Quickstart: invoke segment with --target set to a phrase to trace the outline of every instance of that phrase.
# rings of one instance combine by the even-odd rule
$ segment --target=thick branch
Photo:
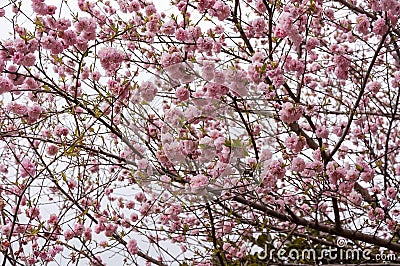
[[[367,243],[383,247],[396,252],[400,252],[400,244],[392,242],[382,238],[379,238],[373,235],[370,235],[353,230],[343,229],[338,230],[336,227],[313,222],[311,222],[303,218],[301,218],[293,214],[292,215],[288,215],[269,209],[265,205],[248,200],[240,196],[236,196],[232,199],[237,202],[263,212],[267,215],[274,218],[284,221],[289,222],[326,233],[335,235],[354,240],[358,240]]]

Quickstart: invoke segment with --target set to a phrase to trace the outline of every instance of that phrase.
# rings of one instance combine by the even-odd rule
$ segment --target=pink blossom
[[[311,38],[307,40],[306,47],[307,50],[310,51],[316,48],[320,43],[320,41],[316,38]]]
[[[346,175],[346,179],[350,181],[357,181],[359,177],[359,172],[353,169],[352,169],[348,170],[348,171]]]
[[[305,168],[305,163],[303,159],[298,157],[295,157],[292,161],[291,170],[294,171],[300,172],[304,170]]]
[[[199,52],[207,52],[208,55],[211,55],[211,53],[213,46],[214,40],[212,38],[208,37],[202,37],[197,40],[197,48]]]
[[[392,25],[396,25],[398,23],[399,17],[400,4],[399,4],[395,2],[392,6],[392,10],[391,10],[387,13],[387,17],[390,22]]]
[[[307,214],[309,214],[311,209],[309,205],[307,204],[302,204],[300,207],[303,212]]]
[[[145,202],[147,200],[145,194],[142,192],[140,192],[135,195],[135,199],[139,202]]]
[[[170,20],[162,25],[161,30],[164,34],[169,35],[171,35],[175,33],[176,26],[177,26],[175,21],[171,19],[172,20]]]
[[[194,26],[196,27],[191,26],[187,28],[189,29],[188,30],[190,37],[191,35],[191,39],[195,41],[199,39],[202,34],[202,32],[200,26]]]
[[[268,168],[268,172],[272,175],[278,178],[283,178],[285,175],[286,171],[284,163],[280,160],[274,160],[269,164]]]
[[[191,70],[193,67],[193,65],[189,63],[174,63],[174,64],[167,66],[165,69],[170,77],[172,78],[172,81],[174,85],[179,85],[179,82],[185,84],[192,82],[194,79],[194,75],[190,72],[193,72]]]
[[[358,193],[354,191],[352,192],[351,192],[349,196],[349,200],[354,204],[358,206],[360,206],[362,202],[362,198],[361,194]]]
[[[36,167],[29,159],[25,157],[22,161],[21,164],[21,176],[24,178],[30,176],[30,177],[34,177],[36,174]]]
[[[48,224],[52,225],[56,225],[58,223],[59,219],[57,215],[53,214],[51,214],[48,220],[47,219]]]
[[[96,71],[92,72],[92,79],[95,81],[99,81],[101,76],[100,72]]]
[[[26,260],[26,261],[28,264],[29,265],[34,265],[38,260],[38,259],[31,255],[32,256],[29,256]]]
[[[206,95],[211,98],[219,99],[221,96],[226,95],[229,91],[228,87],[227,87],[223,85],[219,85],[215,83],[211,82],[209,82],[203,87],[203,91],[206,92]]]
[[[179,41],[185,41],[189,39],[189,35],[187,31],[185,29],[181,28],[180,28],[176,30],[175,34],[175,38]]]
[[[324,12],[325,16],[331,20],[334,20],[335,19],[335,15],[333,10],[330,8],[328,8],[324,10]]]
[[[10,102],[7,106],[7,110],[19,115],[26,115],[28,111],[28,109],[26,105],[23,105],[18,103],[14,101],[12,102]]]
[[[215,64],[212,62],[205,62],[202,67],[202,78],[203,78],[208,81],[210,81],[214,79],[216,70],[215,68]]]
[[[36,207],[32,207],[26,211],[27,217],[32,218],[30,219],[40,218],[40,210]]]
[[[302,106],[297,106],[289,102],[287,102],[282,105],[282,108],[279,114],[282,121],[289,124],[294,122],[300,119],[301,116],[303,115],[304,109]]]
[[[124,1],[119,0],[117,1],[121,12],[123,13],[127,13],[128,12],[129,2],[126,2]]]
[[[267,7],[265,5],[263,0],[257,0],[256,3],[256,8],[259,13],[265,13],[267,11]]]
[[[320,138],[328,138],[329,134],[329,132],[326,127],[321,126],[317,126],[316,131],[316,136]]]
[[[42,45],[42,47],[46,49],[51,51],[52,54],[60,54],[64,49],[63,43],[59,39],[55,39],[53,36],[49,35],[44,37],[43,38],[41,43]]]
[[[4,235],[10,235],[11,233],[12,228],[12,224],[13,223],[9,222],[8,223],[2,226],[1,227],[1,233]]]
[[[34,12],[40,15],[47,15],[47,5],[43,2],[45,1],[32,1],[32,8]]]
[[[104,192],[106,196],[107,195],[108,197],[112,192],[113,194],[113,189],[111,188],[106,188]]]
[[[147,16],[150,16],[156,13],[157,13],[157,11],[156,7],[152,4],[148,5],[145,8],[145,12]]]
[[[297,153],[301,152],[304,147],[306,143],[306,141],[304,137],[302,136],[292,135],[294,136],[289,136],[285,141],[285,145],[294,152]]]
[[[146,81],[141,84],[141,89],[140,94],[144,101],[151,102],[155,97],[158,90],[156,86],[153,82]]]
[[[33,105],[35,106],[28,107],[28,112],[27,112],[30,119],[35,120],[37,120],[39,118],[43,111],[43,108],[42,107],[38,105]]]
[[[71,25],[71,21],[69,19],[65,18],[61,18],[57,20],[57,28],[60,30],[64,31],[68,29]]]
[[[130,216],[130,218],[133,223],[137,221],[138,219],[138,214],[136,213],[132,213]]]
[[[14,86],[10,80],[6,78],[3,78],[1,75],[0,77],[0,94],[2,94],[8,92],[12,90]]]
[[[287,36],[287,31],[286,33],[285,29],[278,27],[276,27],[274,31],[274,35],[278,38],[283,38]]]
[[[48,129],[42,129],[41,133],[43,137],[47,138],[51,136],[51,131]]]
[[[337,169],[330,171],[327,172],[329,177],[329,182],[333,185],[338,185],[336,184],[340,181],[343,181],[346,175],[346,170],[340,167],[337,168]]]
[[[79,115],[83,113],[84,111],[84,109],[80,107],[75,107],[74,112],[75,110],[75,113]]]
[[[105,230],[105,225],[103,223],[99,223],[101,224],[97,224],[94,228],[94,232],[97,234],[101,234],[100,233]]]
[[[72,30],[68,30],[64,31],[61,37],[63,43],[66,47],[74,45],[78,42],[78,38],[76,32]],[[85,50],[87,49],[82,49]]]
[[[352,192],[354,188],[354,182],[346,181],[339,183],[339,188],[338,188],[340,193],[344,194],[348,194]]]
[[[373,25],[373,32],[378,35],[384,35],[388,29],[388,25],[387,27],[385,19],[381,18],[380,18],[376,20]]]
[[[130,4],[130,8],[132,8],[132,10],[136,12],[140,10],[141,7],[139,2],[135,0],[133,0]]]
[[[48,146],[46,150],[47,154],[51,156],[53,156],[57,154],[59,149],[58,146],[52,144]]]
[[[81,73],[81,78],[82,80],[86,80],[89,76],[90,72],[89,67],[85,66],[84,66]]]
[[[378,93],[380,91],[381,87],[381,83],[377,81],[373,81],[375,82],[371,82],[367,84],[366,88],[367,90],[372,92],[374,94]]]
[[[134,209],[135,205],[135,202],[133,201],[130,201],[126,202],[126,207],[129,209]]]
[[[193,176],[190,181],[190,185],[192,189],[193,192],[196,193],[201,191],[207,187],[209,183],[207,176],[206,176],[202,174],[198,174],[200,175]]]
[[[36,90],[39,86],[38,82],[37,82],[32,78],[26,78],[24,81],[24,87],[25,87],[30,90]]]
[[[217,0],[214,4],[211,9],[208,10],[209,14],[218,18],[218,20],[223,21],[230,16],[230,7],[220,0]]]
[[[47,6],[47,10],[46,14],[50,15],[54,15],[57,8],[56,6],[50,5],[51,6]]]
[[[64,233],[64,237],[66,241],[68,241],[72,239],[75,235],[73,231],[71,230],[66,230]]]
[[[118,226],[115,224],[110,224],[112,223],[108,224],[107,223],[105,230],[105,234],[107,237],[111,237],[117,230]]]
[[[75,225],[74,223],[74,227],[73,231],[76,237],[77,236],[81,236],[83,234],[84,230],[84,226],[80,223],[76,223]]]
[[[132,239],[130,239],[127,244],[126,246],[128,250],[129,253],[133,255],[134,255],[138,253],[138,249],[136,240]]]
[[[380,2],[380,7],[382,11],[389,11],[395,4],[396,6],[396,2],[392,0],[383,0],[378,2]]]
[[[345,80],[348,78],[349,69],[351,64],[351,62],[347,56],[341,55],[335,55],[333,60],[335,64],[335,71],[334,71],[338,79]]]
[[[182,151],[182,153],[186,156],[190,154],[193,154],[196,150],[198,146],[198,142],[197,141],[187,140],[182,140],[180,143]]]
[[[69,133],[69,129],[62,126],[57,125],[55,128],[54,133],[58,136],[67,136]]]
[[[378,207],[377,208],[376,207],[374,211],[375,217],[379,220],[385,219],[384,218],[385,214],[383,210],[384,209],[382,209]]]
[[[84,17],[83,18],[79,18],[79,20],[75,23],[75,27],[78,32],[95,32],[97,27],[97,24],[95,19],[94,18]]]
[[[266,60],[267,56],[265,52],[263,51],[259,51],[255,53],[254,54],[252,57],[252,63],[262,63]]]
[[[386,190],[386,194],[388,198],[393,199],[395,199],[397,195],[397,189],[393,187],[388,187]]]
[[[89,168],[89,170],[91,173],[95,173],[99,171],[100,167],[99,169],[99,164],[97,160],[92,160],[91,164],[93,165]]]
[[[397,71],[393,73],[393,78],[391,82],[392,87],[400,87],[400,71]]]
[[[177,96],[178,101],[185,101],[189,99],[190,95],[189,90],[183,86],[179,86],[181,87],[178,87],[175,93],[176,98]]]
[[[289,12],[283,12],[278,20],[278,22],[274,30],[274,33],[276,37],[281,38],[285,38],[287,35],[296,47],[297,46],[301,43],[303,37],[299,34],[299,30],[293,21],[294,20],[293,15]]]
[[[199,3],[198,4],[197,8],[200,13],[204,13],[207,10],[211,9],[215,3],[217,1],[215,0],[201,0],[197,2]]]
[[[33,53],[30,53],[26,54],[23,58],[23,59],[21,63],[24,67],[25,66],[29,67],[34,65],[36,60],[36,58],[34,54]]]
[[[163,67],[167,67],[172,65],[177,64],[182,62],[182,57],[181,53],[177,52],[173,52],[172,54],[167,53],[163,53],[161,56],[161,63]]]
[[[13,62],[18,65],[22,65],[22,62],[24,57],[23,53],[19,52],[16,52],[13,57]]]
[[[365,35],[367,35],[369,32],[370,23],[368,17],[364,14],[362,14],[357,17],[357,21],[356,30],[361,33]]]
[[[390,202],[389,201],[386,197],[382,197],[381,199],[381,203],[384,208],[388,208],[390,206]]]
[[[284,68],[286,71],[290,71],[303,72],[305,67],[303,62],[299,60],[294,59],[290,56],[289,55],[286,59],[285,63]]]
[[[0,17],[4,17],[5,15],[5,10],[2,8],[0,8]]]
[[[378,186],[375,186],[371,188],[370,191],[374,194],[381,194],[382,193],[382,189]]]
[[[110,72],[115,72],[121,65],[125,58],[125,56],[123,52],[116,48],[110,47],[103,47],[98,53],[98,55],[100,59],[101,66],[106,70]]]
[[[83,232],[83,236],[85,241],[89,241],[92,240],[92,230],[89,226],[88,228],[85,228]]]
[[[398,225],[397,221],[390,219],[386,219],[386,224],[388,225],[388,229],[393,232],[396,232],[397,230]]]
[[[146,202],[147,203],[143,203],[139,209],[140,214],[144,216],[144,215],[148,215],[150,211],[151,206],[150,205],[150,204]]]

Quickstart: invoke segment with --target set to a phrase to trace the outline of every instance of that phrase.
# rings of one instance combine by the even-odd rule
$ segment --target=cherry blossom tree
[[[264,0],[176,0],[168,1],[128,0],[26,1],[10,0],[0,2],[0,113],[1,117],[0,256],[3,265],[236,265],[253,263],[263,265],[277,258],[275,252],[263,259],[260,255],[265,248],[338,248],[337,239],[344,239],[346,248],[370,249],[374,252],[400,252],[399,234],[400,116],[398,112],[400,95],[399,0],[272,1]]]

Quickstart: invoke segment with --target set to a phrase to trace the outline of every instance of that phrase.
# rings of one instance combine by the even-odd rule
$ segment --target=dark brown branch
[[[354,240],[358,240],[367,243],[383,247],[396,252],[400,252],[400,244],[389,241],[385,239],[363,233],[357,231],[346,229],[337,230],[336,228],[331,226],[309,221],[303,218],[301,218],[292,213],[291,215],[287,215],[283,213],[275,211],[270,209],[265,205],[248,200],[241,196],[236,196],[232,199],[237,202],[253,208],[263,212],[269,216],[280,220],[289,222],[326,233]]]
[[[330,153],[325,161],[325,165],[326,164],[331,160],[342,144],[347,136],[347,135],[349,131],[357,109],[363,95],[369,78],[373,67],[375,63],[381,49],[382,48],[389,33],[389,31],[387,31],[382,37],[382,38],[375,52],[367,71],[363,80],[361,88],[358,96],[354,104],[354,108],[350,111],[350,115],[346,126],[341,137],[333,149]]]

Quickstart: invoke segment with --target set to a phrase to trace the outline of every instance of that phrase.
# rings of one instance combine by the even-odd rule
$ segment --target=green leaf
[[[268,234],[262,234],[257,238],[256,242],[258,246],[263,247],[265,246],[265,244],[271,241],[271,236]]]
[[[62,175],[61,173],[63,181],[67,182],[67,178],[65,172],[62,172]]]

